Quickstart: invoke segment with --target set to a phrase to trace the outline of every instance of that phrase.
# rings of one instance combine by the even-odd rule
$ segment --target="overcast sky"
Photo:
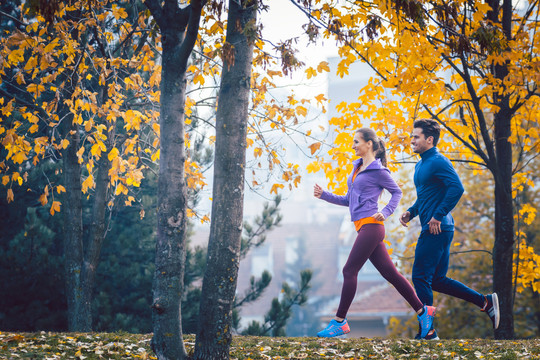
[[[297,54],[303,61],[310,65],[312,63],[317,64],[322,61],[331,56],[337,56],[337,48],[331,40],[325,40],[324,43],[315,45],[311,44],[308,46],[305,40],[304,31],[301,26],[308,21],[306,16],[295,6],[291,2],[291,0],[270,0],[265,3],[269,5],[269,11],[260,13],[260,18],[264,27],[263,32],[263,36],[275,44],[295,36],[299,36],[302,40],[298,47],[301,51]]]

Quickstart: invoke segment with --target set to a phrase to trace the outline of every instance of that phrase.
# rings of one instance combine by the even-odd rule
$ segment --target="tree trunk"
[[[160,165],[158,187],[158,220],[156,250],[156,267],[153,286],[153,324],[154,330],[153,347],[159,359],[181,359],[187,356],[182,340],[181,317],[181,301],[183,290],[183,283],[185,255],[186,209],[186,193],[184,179],[184,168],[185,158],[184,141],[183,106],[185,102],[185,83],[184,74],[172,77],[165,63],[166,55],[164,51],[164,62],[162,78],[161,113],[160,129],[161,135]]]
[[[153,285],[153,298],[152,313],[153,329],[152,348],[159,359],[183,359],[187,357],[182,337],[181,318],[181,301],[184,289],[183,284],[185,260],[186,210],[186,191],[184,177],[185,154],[184,131],[184,111],[186,92],[186,77],[187,61],[195,43],[197,36],[202,5],[200,1],[192,0],[189,7],[180,9],[176,0],[166,0],[162,8],[161,1],[147,0],[145,3],[158,23],[162,36],[162,67],[160,121],[160,157],[158,191],[158,222],[157,227],[155,271]]]
[[[82,314],[86,319],[85,321],[90,324],[90,331],[92,323],[92,309],[93,293],[95,282],[95,275],[99,261],[101,249],[106,233],[106,221],[109,181],[109,170],[112,164],[104,153],[99,161],[97,175],[95,180],[96,186],[94,195],[92,212],[91,217],[90,233],[84,248],[84,254],[81,285],[82,289],[81,308]]]
[[[257,1],[243,1],[241,6],[235,1],[229,1],[228,23],[226,43],[234,46],[231,54],[224,54],[224,61],[216,120],[216,146],[215,153],[211,223],[206,269],[204,277],[200,305],[199,321],[194,359],[228,359],[231,340],[232,312],[235,295],[239,262],[243,215],[246,142],[253,46],[253,42],[243,30],[248,26],[254,26],[256,19]]]
[[[65,281],[68,310],[68,330],[74,332],[91,332],[91,314],[84,304],[83,283],[82,278],[84,250],[83,239],[81,167],[78,161],[77,151],[80,147],[80,138],[77,124],[73,122],[74,117],[69,108],[63,101],[59,101],[58,114],[62,120],[61,129],[63,138],[69,140],[69,146],[62,151],[62,160],[64,183],[66,191],[63,201],[64,233]],[[70,99],[79,83],[78,73],[74,71],[71,77],[66,77],[65,91],[62,95],[64,99]],[[86,33],[79,38],[78,30],[73,30],[71,34],[74,39],[79,39],[82,44],[86,43]],[[74,12],[67,15],[76,19],[80,16],[80,12]]]
[[[66,279],[66,293],[68,309],[68,330],[74,332],[84,332],[91,331],[91,323],[90,318],[91,314],[85,313],[83,303],[82,265],[83,259],[83,237],[82,214],[81,169],[76,153],[80,146],[77,124],[73,124],[73,115],[70,114],[64,118],[62,126],[64,138],[68,139],[71,144],[62,152],[63,166],[63,174],[66,191],[63,201],[64,231],[64,248]],[[61,105],[65,110],[69,113],[66,105]]]
[[[496,168],[494,172],[495,184],[495,239],[493,251],[493,274],[494,290],[499,295],[501,319],[499,327],[495,332],[495,339],[512,339],[514,335],[513,306],[513,279],[514,223],[512,193],[512,146],[508,140],[511,135],[511,122],[513,114],[510,105],[509,95],[495,95],[496,102],[500,109],[495,115],[494,123],[495,132]],[[507,39],[511,39],[511,31],[512,5],[511,0],[504,0],[502,7],[502,27]],[[509,62],[502,64],[493,65],[494,74],[497,79],[505,81],[509,73],[508,68]],[[498,21],[497,15],[499,11],[494,11],[492,20]],[[492,2],[491,7],[498,10],[498,2]]]
[[[540,337],[540,294],[532,289],[530,289],[532,302],[533,314],[533,319],[535,319],[535,323],[537,324],[535,330],[535,336],[536,338]]]
[[[511,133],[510,122],[511,117],[505,115],[502,108],[495,118],[496,147],[497,161],[497,171],[495,175],[495,241],[493,251],[493,279],[494,291],[499,295],[501,317],[499,327],[495,332],[495,339],[510,339],[514,338],[513,307],[513,275],[514,231],[514,223],[512,193],[512,148],[508,140]]]

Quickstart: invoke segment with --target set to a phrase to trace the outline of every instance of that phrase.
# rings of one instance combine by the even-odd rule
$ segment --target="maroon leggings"
[[[404,276],[397,271],[388,253],[383,240],[385,236],[385,230],[384,225],[378,224],[367,224],[362,226],[358,233],[357,237],[343,270],[344,281],[342,291],[340,303],[337,311],[336,316],[340,318],[345,318],[356,293],[357,285],[357,276],[364,263],[369,259],[382,276],[395,287],[416,312],[424,306],[417,296],[413,288]]]

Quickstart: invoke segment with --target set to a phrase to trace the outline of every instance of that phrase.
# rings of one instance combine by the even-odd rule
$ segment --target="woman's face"
[[[355,156],[365,157],[365,155],[369,153],[367,152],[372,152],[372,143],[371,141],[365,142],[362,135],[360,132],[356,132],[353,139],[353,143],[352,147],[355,152]]]

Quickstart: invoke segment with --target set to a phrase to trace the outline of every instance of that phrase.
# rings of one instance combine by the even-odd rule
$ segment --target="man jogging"
[[[408,222],[418,215],[421,223],[421,233],[418,239],[415,251],[415,258],[412,273],[412,280],[419,299],[427,306],[433,306],[433,290],[442,293],[456,297],[475,304],[488,314],[493,324],[494,329],[498,328],[500,318],[497,294],[483,295],[461,283],[446,276],[448,270],[450,247],[454,233],[454,221],[450,212],[457,204],[464,191],[463,186],[457,174],[450,161],[437,150],[436,146],[440,136],[440,126],[434,119],[422,119],[414,121],[411,142],[413,151],[421,156],[421,160],[415,165],[414,182],[417,193],[417,200],[400,218],[401,224],[406,227]],[[438,339],[436,330],[432,329],[424,339]]]

